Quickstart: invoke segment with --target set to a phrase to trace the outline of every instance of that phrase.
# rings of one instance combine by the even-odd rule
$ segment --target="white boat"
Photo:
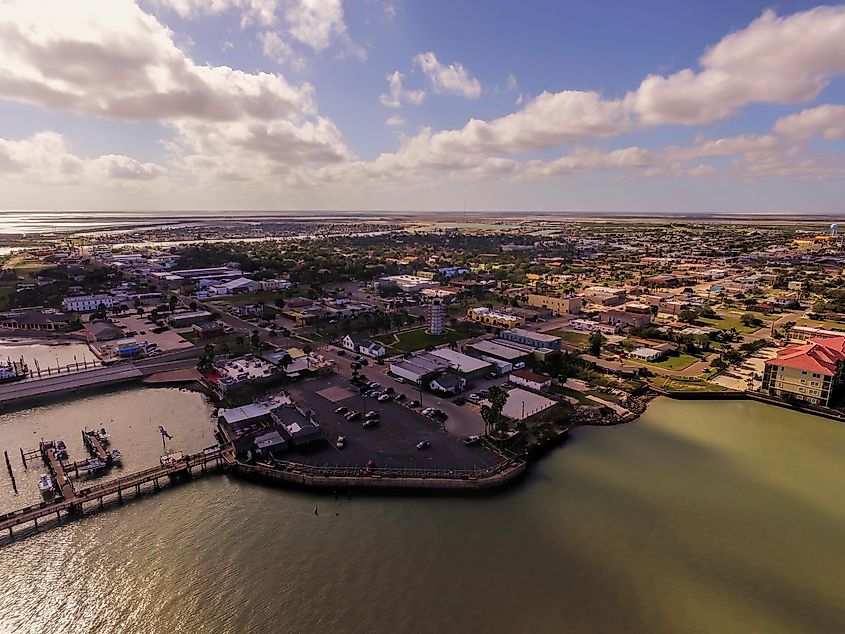
[[[54,486],[52,480],[48,474],[42,474],[39,479],[38,486],[41,493],[44,497],[50,497],[54,492]]]
[[[105,469],[109,466],[107,463],[96,458],[90,458],[85,464],[80,467],[80,471],[83,471],[89,474]]]
[[[111,451],[111,458],[113,463],[116,464],[121,464],[122,462],[122,453],[119,449],[115,449]]]
[[[95,432],[98,439],[102,445],[107,445],[110,441],[110,436],[104,427],[101,427],[101,429]]]
[[[169,451],[160,457],[160,462],[162,466],[171,466],[184,460],[184,451]]]
[[[57,459],[61,461],[68,459],[68,454],[66,445],[63,440],[59,440],[55,442],[54,450],[54,454]]]

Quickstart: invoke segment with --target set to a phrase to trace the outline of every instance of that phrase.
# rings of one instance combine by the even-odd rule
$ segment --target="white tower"
[[[830,225],[830,236],[833,237],[837,237],[838,235],[838,231],[839,227],[837,223],[834,223]]]
[[[443,334],[445,327],[445,308],[440,299],[434,298],[429,306],[428,321],[428,330],[430,334]]]

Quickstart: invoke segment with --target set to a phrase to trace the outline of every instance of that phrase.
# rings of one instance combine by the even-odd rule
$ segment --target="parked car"
[[[338,350],[337,353],[338,356],[344,356],[346,355],[346,351],[341,349],[342,350]]]
[[[363,366],[367,366],[369,365],[369,361],[366,359],[361,359],[361,360],[359,363]]]
[[[396,395],[395,399],[398,403],[399,402],[405,401],[407,397],[406,396],[404,393],[400,393]]]
[[[376,411],[368,411],[365,415],[365,419],[368,419],[379,418],[380,414]]]
[[[380,384],[374,381],[372,382],[371,382],[367,385],[371,388],[370,389],[376,390],[380,388]]]
[[[467,398],[471,401],[474,402],[480,401],[481,399],[480,395],[476,393],[470,393]]]
[[[455,399],[454,398],[453,403],[456,405],[460,406],[465,404],[466,403],[466,399],[462,397],[459,397]]]
[[[372,418],[363,421],[362,426],[363,428],[368,429],[374,427],[378,424],[378,419],[374,418]]]
[[[341,406],[335,409],[335,413],[339,415],[344,415],[348,413],[349,412],[348,408],[344,406]]]
[[[426,407],[428,408],[423,409],[421,413],[426,416],[430,416],[434,413],[435,409],[431,407]]]
[[[417,408],[421,406],[421,402],[417,400],[411,400],[407,405],[411,408]]]
[[[377,397],[377,401],[382,402],[388,401],[392,399],[392,395],[387,393],[383,393],[378,396]]]
[[[345,436],[341,435],[337,437],[336,443],[336,447],[339,449],[343,448],[345,445],[346,440]]]
[[[431,445],[430,441],[426,440],[423,440],[416,444],[416,448],[419,450],[426,449],[430,447]]]
[[[385,388],[384,393],[387,394],[392,394],[396,391],[395,390],[394,388],[389,386],[390,387]]]
[[[494,379],[498,378],[499,375],[495,372],[489,372],[486,376],[487,379]]]
[[[481,440],[479,436],[475,435],[470,435],[463,439],[464,444],[468,446],[478,444]]]
[[[397,377],[396,379],[395,377],[395,381],[400,384],[404,384],[406,381],[405,379],[401,377]]]
[[[359,411],[353,410],[346,414],[345,418],[349,421],[353,421],[361,418],[361,414]]]

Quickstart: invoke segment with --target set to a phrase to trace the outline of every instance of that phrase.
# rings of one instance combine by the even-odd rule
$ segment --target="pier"
[[[47,451],[50,466],[59,489],[60,497],[51,502],[45,502],[8,513],[0,516],[0,534],[4,533],[9,540],[17,535],[15,529],[20,527],[39,528],[49,521],[54,522],[82,517],[89,511],[103,509],[106,503],[115,501],[122,503],[126,498],[133,499],[149,491],[158,491],[164,486],[175,481],[191,479],[220,469],[227,463],[226,449],[218,449],[211,452],[202,452],[186,456],[183,460],[175,464],[151,468],[92,486],[76,490],[71,481],[65,474],[64,468],[51,451]]]

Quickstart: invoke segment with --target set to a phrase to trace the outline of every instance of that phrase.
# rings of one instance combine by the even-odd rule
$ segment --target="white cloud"
[[[774,126],[774,131],[779,134],[796,139],[807,140],[815,136],[820,136],[828,140],[845,139],[845,105],[825,104],[796,113],[779,119]]]
[[[471,76],[465,67],[459,63],[447,65],[441,64],[433,52],[427,52],[416,55],[412,60],[415,65],[419,66],[427,77],[434,91],[438,93],[446,93],[455,94],[470,99],[476,99],[480,96],[482,88],[480,82]]]
[[[518,90],[518,83],[517,79],[513,73],[509,73],[506,78],[507,85],[507,90],[514,92]]]
[[[389,87],[388,93],[383,93],[380,97],[381,102],[385,107],[399,108],[403,102],[409,103],[413,105],[420,105],[423,101],[426,94],[424,90],[406,90],[403,86],[404,75],[397,70],[387,75],[387,79]]]
[[[287,64],[297,70],[303,70],[307,65],[305,59],[297,54],[289,44],[285,41],[275,31],[267,31],[259,34],[259,41],[261,42],[263,55],[281,65]]]
[[[344,13],[341,0],[288,0],[288,5],[284,12],[285,19],[289,26],[289,33],[295,39],[318,52],[327,48],[335,37],[344,45],[345,53],[363,60],[367,58],[366,50],[354,42],[350,37],[344,19]]]
[[[239,10],[242,15],[242,27],[254,21],[266,26],[273,25],[276,21],[276,10],[278,6],[278,0],[151,0],[154,6],[165,7],[173,11],[185,19],[193,19],[201,16],[216,15],[232,10]]]
[[[393,127],[400,127],[405,125],[405,121],[402,117],[398,116],[390,116],[386,121],[386,125]]]
[[[646,78],[635,92],[629,94],[626,101],[644,124],[703,124],[728,117],[747,104],[757,102],[790,104],[806,102],[816,97],[833,76],[845,73],[845,6],[819,8],[779,18],[771,9],[766,11],[746,28],[725,37],[701,57],[701,72],[685,69],[667,77],[652,75]]]
[[[128,0],[104,0],[81,3],[49,2],[34,3],[25,0],[0,4],[0,98],[27,103],[50,109],[127,120],[156,120],[173,129],[184,156],[204,155],[207,160],[224,170],[223,156],[243,171],[254,170],[254,177],[317,162],[329,164],[350,156],[334,123],[317,115],[312,88],[309,84],[292,85],[280,74],[248,73],[223,66],[197,65],[174,45],[171,32]]]

